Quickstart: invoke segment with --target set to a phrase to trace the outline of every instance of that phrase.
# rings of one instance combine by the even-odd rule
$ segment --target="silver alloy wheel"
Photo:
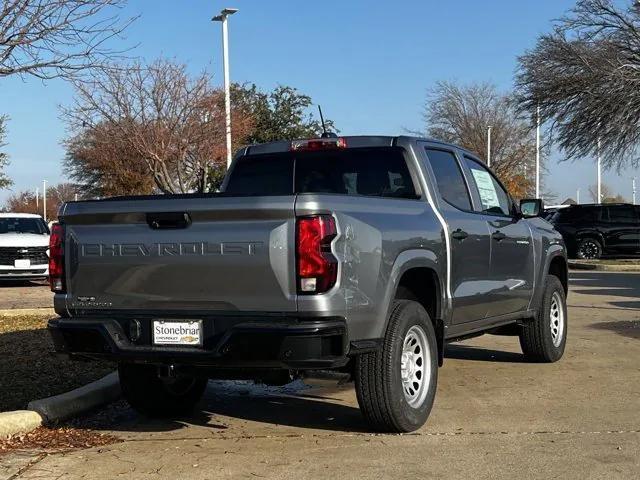
[[[431,375],[431,360],[430,349],[425,332],[422,327],[414,324],[408,331],[404,338],[401,359],[401,375],[403,391],[406,400],[411,407],[418,408],[423,404],[428,392]]]
[[[599,253],[600,249],[598,244],[592,240],[584,240],[580,245],[579,252],[579,256],[584,259],[595,259],[599,257]]]
[[[551,301],[550,314],[550,325],[552,342],[555,347],[559,347],[563,339],[565,323],[563,306],[561,295],[557,292],[554,292]]]

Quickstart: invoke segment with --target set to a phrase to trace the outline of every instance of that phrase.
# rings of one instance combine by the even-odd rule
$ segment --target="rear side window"
[[[425,148],[426,153],[435,176],[439,191],[442,198],[450,204],[462,210],[472,210],[471,202],[461,169],[453,153],[449,151],[435,149]]]
[[[612,206],[606,207],[606,212],[609,214],[604,219],[610,222],[629,223],[634,223],[637,219],[635,210],[633,206],[629,205],[621,205],[617,206]]]
[[[401,148],[397,147],[377,147],[299,152],[285,152],[273,154],[246,156],[239,159],[230,176],[224,193],[234,195],[289,195],[293,193],[317,193],[402,198],[416,198],[415,188]]]

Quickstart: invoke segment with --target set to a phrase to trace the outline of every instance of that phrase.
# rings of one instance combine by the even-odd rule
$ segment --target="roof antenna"
[[[322,126],[323,132],[321,136],[321,138],[336,138],[337,136],[335,133],[327,131],[323,115],[322,110],[320,105],[318,105],[318,108]]]

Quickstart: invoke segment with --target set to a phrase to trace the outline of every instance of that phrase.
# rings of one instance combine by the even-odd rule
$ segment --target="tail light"
[[[51,291],[61,293],[65,291],[64,266],[64,227],[60,224],[54,224],[51,229],[49,248],[49,280]]]
[[[297,268],[298,292],[304,294],[312,294],[325,292],[335,285],[337,278],[337,260],[331,252],[331,243],[337,234],[336,226],[334,218],[328,215],[316,215],[318,216],[302,217],[297,219]]]
[[[323,138],[300,140],[295,140],[290,143],[290,151],[311,151],[346,148],[347,144],[345,138],[334,138]]]

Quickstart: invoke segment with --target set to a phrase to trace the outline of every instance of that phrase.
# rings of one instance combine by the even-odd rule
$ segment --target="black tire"
[[[374,352],[360,354],[356,357],[355,374],[355,385],[358,403],[362,412],[372,429],[382,432],[409,432],[420,428],[426,421],[432,408],[436,392],[438,367],[438,354],[436,336],[430,317],[421,304],[408,300],[396,300],[393,304],[382,348]],[[422,387],[415,390],[415,401],[413,405],[408,401],[404,388],[412,382],[407,379],[407,384],[403,383],[401,362],[403,357],[403,347],[410,331],[417,337],[423,335],[420,341],[428,345],[428,352],[420,357],[420,353],[416,351],[412,353],[417,359],[414,366],[416,376],[421,367],[424,375],[423,380]],[[413,369],[407,368],[405,373]],[[424,382],[428,375],[428,383]]]
[[[550,363],[558,361],[563,355],[565,349],[568,329],[568,321],[565,291],[559,279],[552,275],[548,275],[540,307],[536,318],[522,326],[522,330],[519,337],[523,353],[528,361],[544,363]],[[555,316],[551,309],[555,299],[558,315],[562,314],[562,328],[558,327],[560,319],[552,320]]]
[[[118,369],[121,388],[124,397],[135,410],[146,416],[163,418],[184,415],[190,413],[203,395],[207,384],[207,378],[179,377],[171,379],[162,379],[158,376],[157,367],[152,365],[132,364],[119,364]]]
[[[602,255],[603,249],[602,245],[599,240],[594,238],[588,237],[582,239],[578,241],[576,248],[576,254],[577,258],[581,259],[592,260],[599,259]]]

